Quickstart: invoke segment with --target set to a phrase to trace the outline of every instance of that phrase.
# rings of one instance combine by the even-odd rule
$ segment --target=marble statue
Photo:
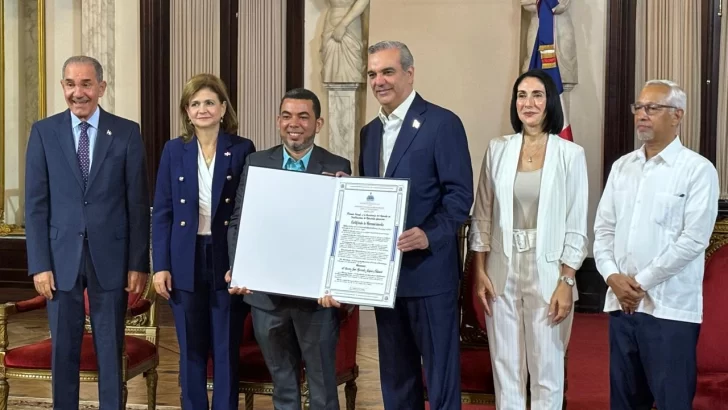
[[[321,55],[323,68],[322,68],[323,83],[365,83],[365,44],[363,40],[362,15],[369,5],[370,0],[328,0],[329,7],[326,13],[322,36]]]
[[[569,90],[578,83],[578,68],[574,29],[568,8],[571,0],[559,0],[559,4],[554,10],[554,24],[555,30],[554,37],[557,62],[565,89]],[[520,0],[523,8],[531,14],[526,38],[527,54],[523,66],[523,71],[527,71],[528,69],[539,23],[537,8],[537,0]]]

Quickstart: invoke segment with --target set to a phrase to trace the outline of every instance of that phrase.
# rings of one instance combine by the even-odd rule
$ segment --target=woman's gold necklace
[[[543,147],[545,147],[546,142],[547,138],[546,139],[545,137],[543,142],[535,151],[528,155],[528,157],[527,162],[532,163],[532,156],[540,152]]]

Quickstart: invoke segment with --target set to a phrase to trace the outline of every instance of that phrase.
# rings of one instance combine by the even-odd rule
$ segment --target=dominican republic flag
[[[559,0],[539,0],[537,4],[539,23],[535,42],[532,53],[529,69],[534,69],[538,68],[542,69],[550,75],[555,83],[561,98],[564,120],[564,127],[559,136],[567,140],[573,141],[571,128],[563,102],[563,85],[557,61],[554,38],[554,16],[553,9],[559,4]]]

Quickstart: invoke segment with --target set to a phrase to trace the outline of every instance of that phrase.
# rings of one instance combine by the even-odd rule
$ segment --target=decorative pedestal
[[[328,116],[327,120],[329,125],[329,150],[333,153],[350,160],[352,166],[352,170],[355,174],[358,167],[358,158],[356,154],[356,147],[358,131],[356,125],[357,120],[356,103],[357,94],[356,93],[360,86],[360,83],[325,83],[324,85],[328,90]]]

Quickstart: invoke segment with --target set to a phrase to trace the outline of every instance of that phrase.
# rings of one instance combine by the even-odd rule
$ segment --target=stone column
[[[95,58],[101,63],[104,71],[103,76],[108,85],[100,103],[106,111],[114,112],[115,90],[114,72],[115,42],[114,38],[115,26],[115,0],[82,0],[82,54]],[[135,69],[138,67],[128,67],[128,69]]]
[[[351,160],[352,170],[356,175],[358,168],[358,159],[356,147],[358,138],[357,121],[357,91],[361,84],[359,83],[326,83],[324,84],[328,91],[328,106],[329,150],[333,153]]]

